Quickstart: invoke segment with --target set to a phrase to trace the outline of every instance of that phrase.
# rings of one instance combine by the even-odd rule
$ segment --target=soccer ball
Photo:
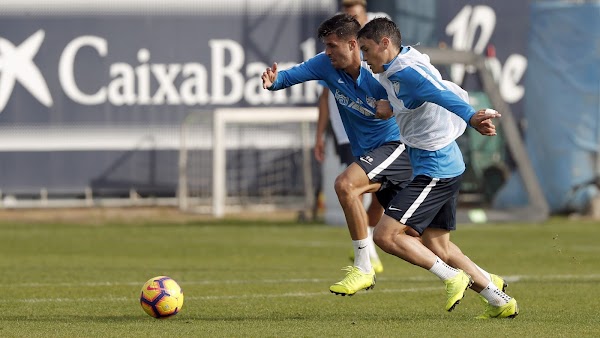
[[[177,314],[182,308],[184,297],[183,291],[176,281],[166,276],[158,276],[148,280],[143,286],[141,291],[140,302],[141,306],[146,313],[151,316],[157,318],[166,318]]]

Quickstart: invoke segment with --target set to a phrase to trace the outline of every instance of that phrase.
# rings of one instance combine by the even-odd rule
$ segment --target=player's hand
[[[376,112],[375,117],[379,119],[383,119],[386,120],[394,116],[393,111],[393,110],[388,100],[378,100],[376,103]]]
[[[498,118],[502,115],[496,111],[492,109],[482,109],[472,116],[470,120],[470,125],[474,128],[481,134],[487,136],[496,136],[496,128],[492,121],[493,118]]]
[[[277,77],[277,63],[273,63],[272,67],[270,68],[266,68],[261,77],[263,84],[263,89],[267,89],[272,86],[272,85],[275,81]]]
[[[314,155],[316,160],[320,163],[324,162],[325,156],[325,142],[323,138],[318,138],[315,143],[314,150]]]

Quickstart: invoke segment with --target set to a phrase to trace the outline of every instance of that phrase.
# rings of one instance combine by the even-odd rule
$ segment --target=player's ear
[[[390,47],[391,42],[389,38],[387,37],[383,37],[381,41],[382,46],[386,49]]]
[[[360,49],[360,48],[356,39],[352,39],[348,41],[350,48],[350,50],[354,50],[356,48]]]

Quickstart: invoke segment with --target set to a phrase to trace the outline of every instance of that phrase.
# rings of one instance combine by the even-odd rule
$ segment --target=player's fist
[[[388,100],[379,100],[375,102],[376,108],[376,112],[375,117],[379,119],[383,119],[386,120],[390,118],[394,115],[393,110]]]
[[[471,118],[469,122],[472,127],[477,130],[480,134],[488,136],[496,136],[496,128],[492,121],[492,119],[501,117],[501,114],[496,111],[492,109],[482,109],[475,113]]]
[[[277,63],[273,63],[272,67],[266,69],[263,73],[261,77],[263,85],[263,89],[267,89],[272,86],[272,85],[275,81],[277,77]]]

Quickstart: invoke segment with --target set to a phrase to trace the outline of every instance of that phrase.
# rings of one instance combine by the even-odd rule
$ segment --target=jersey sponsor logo
[[[376,114],[375,113],[357,102],[350,102],[348,105],[348,107],[353,109],[365,116],[373,116]]]
[[[18,82],[34,97],[41,103],[47,107],[52,106],[53,102],[47,84],[38,67],[34,64],[33,60],[37,53],[44,39],[45,34],[44,30],[38,30],[18,46],[16,46],[4,38],[0,37],[0,113],[4,109],[11,95],[15,85]]]
[[[335,94],[335,98],[341,105],[346,106],[348,106],[349,100],[350,102],[349,98],[342,93],[337,89],[336,90]]]
[[[373,111],[364,106],[364,104],[361,100],[357,98],[357,101],[351,101],[350,98],[345,95],[337,88],[334,95],[337,101],[340,105],[345,106],[356,111],[365,116],[374,116],[375,114]],[[371,98],[367,97],[367,102],[371,101],[375,102],[375,99],[371,97]],[[373,103],[372,107],[376,106]]]
[[[372,107],[375,108],[376,106],[376,99],[372,97],[366,97],[367,104]]]

